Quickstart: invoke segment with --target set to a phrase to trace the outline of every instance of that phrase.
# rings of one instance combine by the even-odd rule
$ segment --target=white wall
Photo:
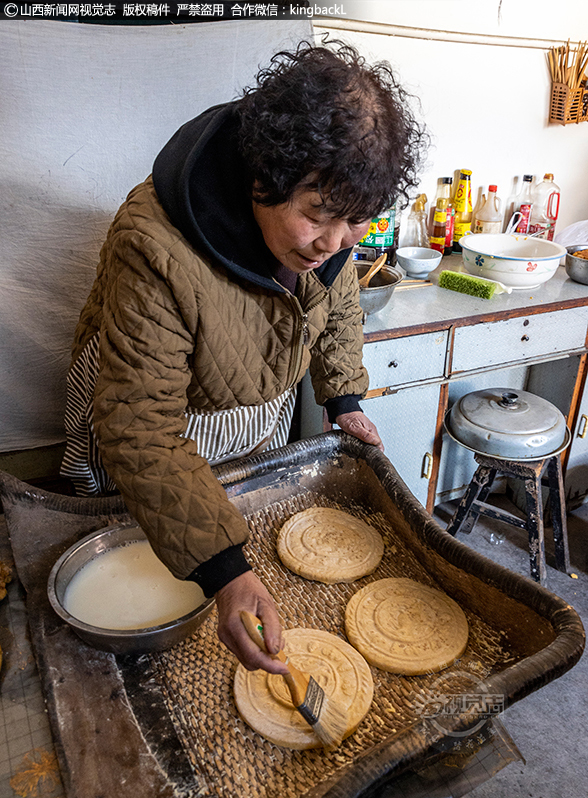
[[[280,48],[294,46],[312,33],[309,21],[244,21],[162,26],[98,26],[38,20],[0,22],[0,242],[0,453],[64,441],[65,384],[75,324],[95,276],[99,250],[115,211],[128,192],[150,173],[155,156],[179,126],[209,106],[237,97],[244,86],[251,84],[258,69]]]
[[[588,40],[588,3],[575,0],[496,0],[360,0],[344,4],[349,17],[383,24],[392,35],[328,29],[330,36],[353,42],[368,58],[389,60],[406,87],[421,99],[422,115],[433,141],[420,187],[432,200],[439,176],[454,176],[457,169],[471,168],[474,197],[491,183],[496,183],[505,205],[523,174],[533,173],[539,181],[545,172],[553,172],[562,193],[558,231],[577,220],[588,219],[588,123],[562,126],[548,123],[550,82],[546,59],[547,48],[561,40]],[[462,41],[446,41],[452,34]],[[419,38],[426,28],[429,39]],[[327,29],[314,27],[318,35]]]

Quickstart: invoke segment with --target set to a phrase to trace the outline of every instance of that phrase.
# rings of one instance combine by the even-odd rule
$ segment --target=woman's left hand
[[[354,411],[339,415],[336,419],[336,424],[344,431],[356,437],[366,443],[377,446],[382,451],[384,451],[384,446],[375,426],[367,416],[362,411]]]

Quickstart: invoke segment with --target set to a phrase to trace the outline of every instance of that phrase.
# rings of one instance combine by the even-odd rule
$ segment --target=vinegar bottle
[[[438,185],[434,201],[431,204],[429,215],[428,225],[429,235],[432,235],[434,212],[435,214],[437,200],[441,198],[447,198],[449,201],[449,208],[451,204],[451,192],[453,181],[453,177],[443,177],[438,179]]]
[[[528,230],[529,234],[538,233],[537,237],[545,238],[549,240],[553,240],[556,222],[559,210],[560,189],[554,182],[552,173],[546,173],[542,182],[537,185],[533,194],[533,203]]]
[[[497,196],[497,185],[489,185],[488,199],[482,194],[483,203],[482,206],[475,216],[472,231],[475,233],[501,233],[503,220],[501,209],[501,200]]]
[[[441,197],[437,201],[433,221],[433,230],[430,239],[430,247],[444,253],[446,237],[448,209],[449,199]]]
[[[453,248],[453,252],[461,252],[461,247],[459,244],[459,239],[471,231],[472,219],[471,173],[471,170],[461,170],[453,203],[455,210],[454,225]]]

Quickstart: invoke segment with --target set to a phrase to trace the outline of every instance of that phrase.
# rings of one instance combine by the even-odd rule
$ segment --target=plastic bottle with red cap
[[[554,181],[553,173],[546,173],[542,182],[536,185],[533,195],[533,204],[528,229],[528,234],[533,234],[537,237],[553,240],[557,218],[559,213],[560,191],[559,187]]]
[[[472,233],[501,233],[503,224],[502,204],[500,199],[497,195],[497,185],[489,185],[488,192],[488,197],[482,194],[482,203],[479,209],[476,210],[472,227]]]

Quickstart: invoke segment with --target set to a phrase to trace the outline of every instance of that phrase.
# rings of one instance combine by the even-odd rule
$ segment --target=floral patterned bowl
[[[465,269],[472,275],[498,281],[515,289],[529,289],[538,287],[554,275],[562,258],[567,254],[565,247],[549,240],[514,234],[471,234],[461,238],[459,242],[462,248],[462,256]]]

